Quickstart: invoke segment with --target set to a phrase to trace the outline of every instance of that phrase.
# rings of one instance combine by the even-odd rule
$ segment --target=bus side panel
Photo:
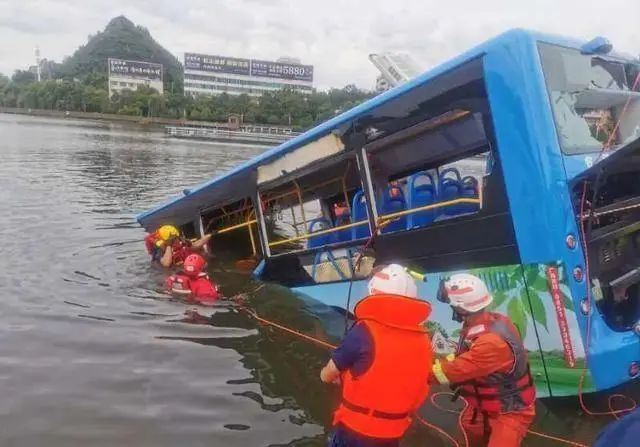
[[[575,268],[584,268],[584,259],[581,247],[569,248],[566,243],[567,235],[579,235],[562,157],[536,44],[531,36],[525,36],[488,54],[484,60],[487,91],[495,129],[498,152],[502,162],[506,187],[521,261],[524,265],[546,263],[550,260],[562,260],[570,272]],[[587,293],[584,281],[577,281],[571,276],[565,283],[572,292],[568,295],[576,309]],[[571,314],[581,331],[575,334],[575,339],[586,340],[587,320],[582,312]],[[604,384],[595,373],[594,380],[598,389],[602,389]]]
[[[536,333],[539,345],[539,354],[530,358],[532,366],[541,363],[547,376],[551,397],[577,395],[580,378],[585,373],[583,392],[594,391],[590,373],[585,371],[585,354],[580,331],[576,317],[576,311],[566,279],[564,266],[558,262],[548,264],[528,264],[523,266],[524,276],[523,298],[527,301],[524,309],[526,314],[527,325]]]
[[[485,268],[471,269],[466,272],[479,276],[487,285],[494,299],[490,310],[510,317],[522,333],[525,347],[531,359],[531,369],[536,385],[538,397],[547,397],[551,395],[540,344],[538,339],[534,320],[531,315],[531,308],[522,266],[518,265],[504,265]],[[432,338],[432,345],[436,356],[443,357],[455,351],[458,341],[461,328],[461,324],[453,320],[450,306],[435,300],[440,280],[444,277],[465,271],[446,272],[426,274],[426,282],[418,282],[418,296],[432,304],[432,313],[425,325]],[[345,309],[349,290],[348,281],[294,288],[295,292],[315,314],[324,306]],[[367,281],[354,281],[349,302],[349,309],[352,313],[356,304],[367,295]],[[325,326],[338,326],[327,320]],[[332,332],[332,336],[340,336],[343,334]],[[329,311],[319,313],[329,315]]]

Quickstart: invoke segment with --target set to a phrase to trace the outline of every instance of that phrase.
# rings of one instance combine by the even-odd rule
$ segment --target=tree
[[[440,323],[435,321],[430,320],[426,322],[426,328],[428,332],[432,337],[435,332],[439,331],[444,337],[448,339],[449,337],[448,333]]]
[[[22,84],[22,85],[37,81],[36,80],[36,75],[30,71],[22,70],[16,70],[12,77],[12,81],[17,84]]]

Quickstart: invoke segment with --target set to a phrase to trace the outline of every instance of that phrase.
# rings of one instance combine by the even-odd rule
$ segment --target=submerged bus
[[[615,52],[605,38],[584,42],[521,30],[511,30],[410,81],[360,105],[136,218],[148,232],[168,223],[180,226],[188,236],[215,230],[214,244],[230,242],[260,259],[254,276],[289,287],[303,299],[350,310],[365,295],[367,278],[375,265],[397,262],[425,275],[419,283],[419,295],[433,304],[431,329],[437,354],[454,350],[459,324],[452,321],[450,307],[435,300],[440,279],[455,272],[470,272],[484,278],[494,295],[493,310],[508,315],[519,329],[529,353],[540,397],[575,395],[581,376],[586,377],[584,391],[600,391],[640,377],[640,64]]]

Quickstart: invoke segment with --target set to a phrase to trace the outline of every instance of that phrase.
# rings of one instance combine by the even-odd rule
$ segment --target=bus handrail
[[[378,225],[390,220],[410,214],[428,210],[450,206],[458,204],[480,204],[480,199],[461,198],[444,202],[440,202],[432,204],[397,212],[383,215],[378,218]],[[322,230],[315,232],[269,243],[269,247],[276,246],[308,239],[312,237],[328,234],[368,224],[368,219],[356,222],[347,224]]]
[[[396,218],[401,217],[418,212],[459,204],[479,204],[481,203],[480,199],[460,198],[445,202],[440,202],[416,208],[413,208],[401,211],[380,216],[378,220],[383,221],[391,220]]]
[[[257,223],[257,219],[253,219],[248,221],[238,224],[216,231],[215,232],[216,235],[221,234],[223,234],[231,231],[249,226]]]

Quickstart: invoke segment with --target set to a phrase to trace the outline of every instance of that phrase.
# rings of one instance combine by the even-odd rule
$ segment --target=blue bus
[[[260,279],[290,287],[301,299],[349,310],[366,294],[366,281],[374,266],[398,261],[418,273],[420,296],[433,304],[432,322],[427,323],[437,354],[453,351],[460,325],[452,321],[449,307],[435,300],[440,278],[458,271],[481,275],[494,295],[493,310],[508,315],[520,330],[530,357],[540,397],[575,395],[582,377],[585,391],[605,390],[640,376],[640,63],[616,52],[604,37],[585,42],[514,29],[340,115],[136,218],[148,232],[168,223],[180,226],[185,234],[193,236],[215,230],[214,244],[228,243],[260,259],[254,274]]]

